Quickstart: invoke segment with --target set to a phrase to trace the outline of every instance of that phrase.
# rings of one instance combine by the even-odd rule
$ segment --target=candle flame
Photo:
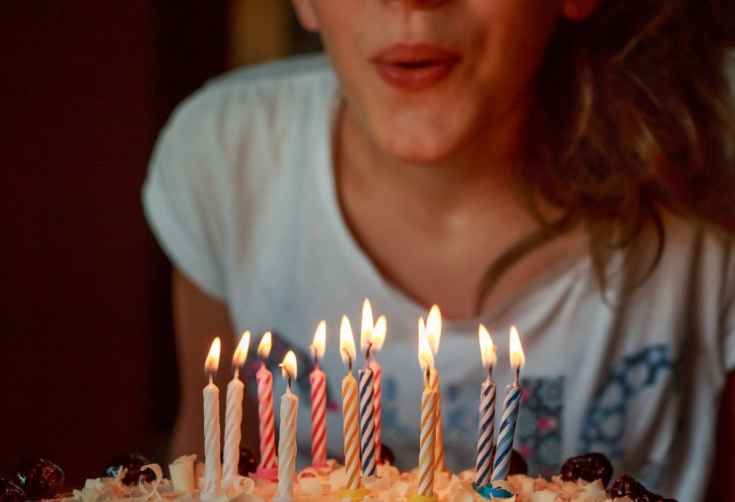
[[[272,333],[269,331],[264,333],[259,344],[257,352],[261,360],[265,360],[269,355],[271,351],[272,343]]]
[[[317,359],[321,359],[324,357],[326,340],[326,321],[322,320],[318,325],[314,335],[313,342],[310,348],[315,351]]]
[[[344,364],[348,364],[348,353],[354,364],[356,355],[356,351],[354,342],[354,338],[349,320],[346,316],[343,316],[341,321],[340,330],[340,353]],[[344,353],[346,349],[347,353]]]
[[[385,340],[387,329],[387,322],[385,316],[381,315],[378,319],[373,330],[372,339],[373,346],[372,347],[373,353],[381,350]]]
[[[518,369],[524,365],[525,361],[525,356],[521,344],[518,332],[515,326],[512,326],[510,332],[510,359],[511,367]]]
[[[437,354],[441,337],[442,323],[441,314],[438,306],[434,304],[431,308],[426,321],[426,329],[429,346],[434,355]]]
[[[216,337],[211,346],[210,350],[205,362],[205,373],[212,375],[216,373],[218,368],[221,346],[221,342],[219,337]]]
[[[427,332],[423,318],[420,318],[418,322],[418,328],[419,344],[418,356],[421,369],[425,371],[429,368],[433,368],[434,362],[431,348],[429,344]]]
[[[496,362],[496,357],[495,348],[490,335],[484,325],[480,324],[479,327],[479,340],[483,366],[487,368],[493,366]]]
[[[372,309],[368,299],[365,299],[363,305],[361,323],[361,336],[360,340],[361,346],[361,351],[365,352],[368,348],[368,343],[372,341],[373,327],[374,329]]]
[[[282,369],[282,374],[285,379],[290,379],[295,380],[297,376],[297,362],[295,354],[293,351],[289,350],[286,355],[283,361],[280,365]]]
[[[238,368],[242,366],[246,360],[250,342],[251,335],[250,331],[245,331],[241,337],[237,347],[233,356],[232,364],[233,368]]]

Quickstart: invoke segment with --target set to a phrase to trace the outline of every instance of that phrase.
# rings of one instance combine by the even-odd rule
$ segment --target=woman
[[[499,351],[494,377],[501,387],[512,380],[506,332],[517,324],[528,362],[520,379],[526,390],[514,444],[535,472],[553,473],[568,456],[589,451],[606,452],[619,474],[630,473],[653,489],[682,500],[701,500],[712,464],[717,405],[735,366],[735,260],[730,235],[734,234],[733,105],[724,69],[726,53],[717,5],[691,1],[519,0],[294,0],[302,25],[320,33],[329,58],[299,59],[238,72],[208,85],[176,112],[158,144],[144,194],[150,222],[175,265],[174,304],[182,380],[182,406],[173,444],[174,455],[201,450],[200,367],[212,336],[272,330],[277,339],[272,366],[290,346],[302,354],[301,377],[307,376],[311,336],[320,318],[328,320],[328,352],[321,364],[329,376],[331,410],[328,414],[329,449],[339,455],[342,446],[338,383],[344,374],[336,344],[340,317],[346,313],[356,326],[365,296],[388,321],[388,337],[378,359],[384,367],[383,441],[393,447],[400,466],[416,465],[421,377],[416,358],[416,320],[437,303],[445,316],[442,345],[436,359],[441,378],[447,465],[454,470],[473,466],[478,385],[484,378],[476,337],[479,322],[488,326]],[[309,453],[308,383],[301,386],[300,451]],[[257,426],[252,412],[243,429],[252,446]],[[731,392],[722,417],[734,415]]]

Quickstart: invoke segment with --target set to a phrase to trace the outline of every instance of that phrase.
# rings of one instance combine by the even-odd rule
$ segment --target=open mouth
[[[396,44],[379,52],[372,60],[374,66],[380,78],[390,86],[403,90],[420,90],[430,87],[439,82],[449,75],[459,61],[459,56],[437,47],[425,44],[414,45],[402,44]]]

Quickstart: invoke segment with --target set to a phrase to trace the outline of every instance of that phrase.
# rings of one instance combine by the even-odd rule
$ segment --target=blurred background
[[[122,2],[26,0],[0,3],[0,354],[0,475],[13,469],[24,458],[43,457],[58,463],[67,473],[67,487],[79,487],[87,477],[101,476],[109,458],[134,451],[162,463],[177,404],[176,369],[170,309],[170,266],[151,235],[141,210],[140,193],[155,138],[176,105],[210,78],[236,66],[253,64],[283,55],[318,50],[318,41],[299,27],[287,0],[134,0]]]

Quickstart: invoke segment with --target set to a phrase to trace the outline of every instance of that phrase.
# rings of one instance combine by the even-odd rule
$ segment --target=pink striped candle
[[[271,346],[271,332],[265,332],[258,348],[258,355],[261,360],[261,365],[256,374],[258,393],[258,404],[260,443],[260,452],[261,460],[256,472],[259,477],[272,480],[276,480],[278,476],[278,467],[275,452],[274,418],[273,403],[272,374],[266,367],[264,362],[270,354]]]
[[[374,327],[372,335],[372,348],[373,358],[369,365],[373,372],[374,400],[375,445],[376,462],[382,463],[382,383],[381,379],[382,373],[382,368],[376,359],[376,353],[381,350],[385,339],[387,328],[386,320],[385,316],[380,316]]]
[[[327,450],[326,437],[326,375],[319,367],[319,360],[324,357],[326,333],[326,321],[321,321],[317,328],[311,348],[314,354],[315,366],[310,374],[311,394],[312,445],[312,465],[315,467],[322,467],[326,465]]]

